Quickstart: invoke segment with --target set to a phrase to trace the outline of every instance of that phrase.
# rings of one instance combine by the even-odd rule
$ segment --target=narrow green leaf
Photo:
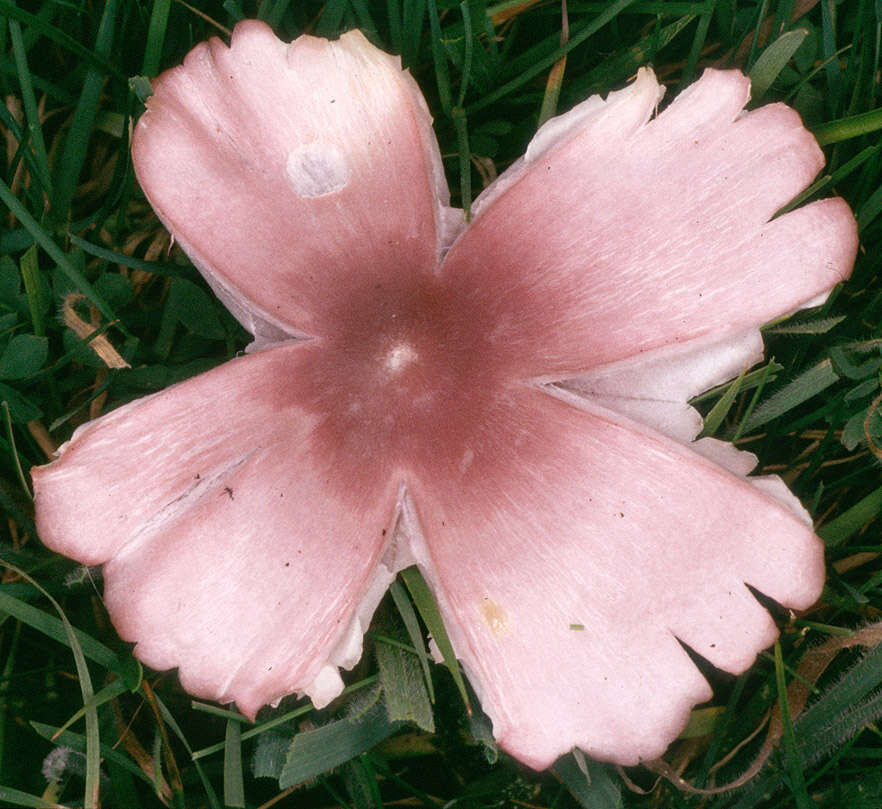
[[[86,742],[85,747],[86,759],[84,797],[83,801],[84,809],[98,809],[99,803],[100,773],[100,738],[97,711],[94,706],[89,707],[94,694],[87,664],[77,632],[70,623],[64,611],[55,599],[23,570],[7,562],[1,562],[8,568],[37,589],[52,605],[61,619],[67,644],[71,649],[74,658],[81,695],[85,707]]]
[[[471,72],[474,53],[474,37],[472,27],[471,10],[467,0],[463,0],[460,4],[460,10],[463,21],[464,51],[463,61],[460,84],[460,91],[457,103],[457,107],[462,107],[464,103],[466,94],[471,78]]]
[[[0,611],[11,615],[25,624],[58,642],[68,646],[71,645],[64,623],[57,618],[9,594],[6,585],[0,585]],[[121,660],[110,649],[81,630],[75,629],[73,631],[77,642],[85,656],[107,669],[119,673],[121,669]],[[0,564],[5,564],[1,559]]]
[[[66,809],[63,805],[56,803],[47,801],[40,797],[36,796],[17,790],[13,788],[0,785],[0,801],[2,801],[4,806],[12,806],[31,807],[34,809]]]
[[[879,152],[882,144],[867,147],[840,167],[832,174],[823,175],[817,179],[811,185],[776,212],[775,217],[779,216],[797,207],[805,201],[829,186],[834,186],[838,184],[868,160]]]
[[[868,112],[832,121],[812,127],[811,130],[815,137],[822,146],[831,144],[873,133],[882,129],[882,108],[878,108]]]
[[[51,40],[78,57],[94,68],[121,81],[125,81],[127,77],[123,71],[112,64],[108,60],[84,45],[62,30],[44,20],[41,16],[33,14],[21,8],[12,0],[0,0],[0,15],[7,18],[17,20]]]
[[[410,593],[416,607],[439,649],[459,691],[468,711],[470,704],[464,681],[452,645],[448,636],[435,598],[418,569],[413,566],[401,571],[400,575],[404,581]]]
[[[213,809],[222,809],[220,802],[217,797],[211,783],[193,750],[178,723],[167,707],[155,692],[153,697],[165,722],[182,744],[188,755],[193,762],[207,799],[209,806]]]
[[[358,27],[372,43],[377,41],[377,27],[372,17],[368,3],[364,0],[350,0],[350,6],[354,10],[357,20]]]
[[[404,0],[402,18],[402,55],[404,67],[411,67],[418,63],[420,56],[419,52],[422,35],[422,23],[426,10],[426,0]]]
[[[780,641],[776,639],[774,647],[775,675],[778,697],[778,705],[781,718],[782,730],[782,740],[785,757],[785,763],[790,780],[790,790],[796,802],[798,809],[811,809],[812,803],[807,791],[803,769],[803,763],[798,748],[791,719],[782,653]]]
[[[784,33],[768,46],[765,49],[750,69],[749,76],[751,83],[751,101],[755,103],[764,96],[775,80],[808,35],[808,29],[797,29]]]
[[[425,646],[425,640],[412,604],[400,582],[396,579],[391,583],[389,591],[405,626],[408,636],[420,663],[431,703],[435,702],[434,689],[431,673],[431,662]]]
[[[20,483],[24,492],[29,499],[33,497],[23,470],[16,445],[11,411],[7,402],[4,401],[0,403],[0,410],[2,410],[4,424],[9,445],[10,453],[12,457]]]
[[[762,395],[766,385],[774,376],[773,368],[776,366],[773,357],[764,368],[760,369],[760,374],[753,394],[748,404],[740,424],[738,426],[732,438],[733,443],[738,441],[744,432],[751,417]]]
[[[316,35],[330,37],[340,30],[343,18],[348,6],[348,0],[328,0],[324,5],[320,18],[316,26],[315,31]],[[284,0],[279,0],[279,2],[284,2]]]
[[[813,763],[834,752],[850,741],[865,728],[872,727],[882,718],[882,695],[877,691],[865,699],[847,706],[843,710],[836,712],[829,711],[827,719],[813,734],[797,736],[802,754],[807,763]],[[868,809],[878,809],[880,803],[867,804]],[[852,809],[853,804],[842,804]]]
[[[704,419],[703,436],[714,436],[728,414],[735,399],[740,391],[748,368],[744,368],[737,378],[731,382],[723,395]]]
[[[242,733],[241,737],[243,741],[260,735],[276,728],[287,726],[295,720],[312,713],[315,709],[311,703],[307,703],[292,710],[261,723]],[[376,685],[379,678],[375,675],[363,679],[344,688],[340,696],[347,696],[367,687]],[[194,760],[200,759],[213,754],[223,749],[225,742],[219,742],[192,752],[188,751]]]
[[[151,13],[141,73],[150,77],[155,76],[159,71],[171,4],[171,0],[154,0]]]
[[[442,43],[442,38],[436,0],[428,0],[428,4],[430,27],[430,41],[435,71],[436,82],[441,108],[449,118],[452,113],[453,103],[447,59]]]
[[[293,738],[279,781],[280,788],[284,789],[316,776],[342,764],[377,745],[399,729],[400,724],[388,721],[384,706],[380,702],[356,719],[344,718],[315,729],[299,733]]]
[[[28,302],[28,305],[35,334],[39,337],[45,336],[45,315],[51,304],[51,294],[46,281],[39,268],[37,246],[33,244],[22,256],[20,263],[20,269]]]
[[[817,532],[828,547],[836,547],[858,532],[863,526],[877,517],[882,509],[882,487],[875,490],[834,519],[822,526]]]
[[[155,274],[177,276],[191,275],[195,277],[195,273],[187,267],[172,264],[149,261],[108,249],[95,244],[74,234],[70,234],[70,243],[78,247],[85,253],[128,268],[142,270]]]
[[[774,380],[784,368],[772,358],[765,365],[747,373],[744,377],[740,387],[742,392],[764,386],[768,382]],[[732,382],[727,382],[710,389],[689,401],[693,404],[714,399],[725,394]]]
[[[831,360],[826,359],[801,374],[795,379],[777,391],[755,409],[745,424],[744,431],[750,431],[779,417],[812,398],[832,385],[838,380],[839,376],[834,369]]]
[[[278,0],[266,1],[259,3],[258,12],[258,17],[274,28],[278,27],[290,5],[291,0]]]
[[[701,11],[687,59],[682,75],[678,91],[692,82],[696,66],[703,52],[709,28],[714,15],[716,0],[706,0],[703,11]]]
[[[879,186],[867,199],[860,207],[857,217],[859,231],[863,232],[882,212],[882,186]]]
[[[70,216],[70,208],[87,152],[105,80],[105,72],[93,67],[87,71],[79,99],[74,111],[70,127],[64,141],[64,146],[55,177],[55,189],[50,212],[51,220],[57,228]],[[114,34],[117,0],[106,0],[96,37],[94,51],[103,61],[109,57]]]
[[[392,51],[403,55],[402,26],[402,22],[401,9],[399,0],[386,0],[386,13],[385,18],[388,22],[389,26],[389,35]],[[404,1],[409,3],[409,0]]]
[[[451,112],[452,118],[457,136],[461,201],[461,206],[465,214],[467,222],[470,215],[470,207],[472,199],[471,180],[471,154],[469,144],[468,130],[465,109],[456,106]]]
[[[766,329],[763,333],[770,334],[795,335],[817,335],[827,333],[840,323],[847,319],[847,316],[843,316],[825,318],[810,321],[798,322],[785,321],[783,324]]]
[[[244,807],[246,804],[245,800],[241,745],[241,722],[232,719],[227,721],[225,739],[223,775],[224,804],[229,807]]]
[[[113,312],[95,291],[83,274],[75,267],[61,249],[24,207],[15,196],[7,185],[0,178],[0,201],[5,204],[33,238],[56,263],[67,277],[86,298],[95,305],[106,318],[111,321],[118,320]],[[125,334],[126,330],[120,327]]]
[[[608,24],[635,0],[615,0],[587,25],[575,34],[571,38],[565,45],[557,49],[547,57],[537,60],[531,67],[524,71],[516,78],[506,83],[493,92],[489,93],[468,108],[469,113],[485,108],[552,67],[559,59],[573,50],[602,28]]]
[[[112,682],[95,694],[88,704],[83,706],[70,717],[60,728],[58,732],[63,732],[67,730],[86,714],[87,710],[94,709],[116,698],[129,690],[125,682],[121,679],[117,679]]]
[[[862,701],[882,684],[882,642],[872,648],[864,655],[815,701],[803,713],[793,727],[801,739],[809,739],[817,734],[820,728],[829,722],[831,718],[841,714]]]
[[[9,19],[10,38],[21,90],[28,132],[33,150],[36,178],[46,195],[51,198],[52,189],[47,152],[40,121],[38,108],[31,80],[31,75],[27,62],[20,26],[17,20]]]
[[[609,767],[587,758],[577,749],[573,754],[569,754],[557,760],[553,766],[553,771],[561,780],[584,809],[621,809],[623,802],[620,787],[610,773]]]

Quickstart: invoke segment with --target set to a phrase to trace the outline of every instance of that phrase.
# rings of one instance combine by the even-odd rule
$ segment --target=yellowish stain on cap
[[[508,628],[508,617],[504,609],[497,603],[485,596],[481,605],[481,612],[485,622],[495,635],[499,635]]]

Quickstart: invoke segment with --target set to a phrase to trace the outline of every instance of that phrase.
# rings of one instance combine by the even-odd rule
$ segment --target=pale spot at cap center
[[[386,369],[393,374],[398,374],[402,372],[417,361],[419,356],[413,346],[406,342],[398,342],[383,356],[383,364]]]

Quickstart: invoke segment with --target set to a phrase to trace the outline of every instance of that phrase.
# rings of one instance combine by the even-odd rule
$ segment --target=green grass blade
[[[399,573],[405,583],[417,609],[433,638],[436,644],[468,710],[470,711],[470,704],[466,688],[458,662],[438,608],[435,598],[417,567],[409,567]]]
[[[460,203],[467,222],[470,216],[470,207],[472,199],[471,176],[471,158],[466,111],[461,107],[456,107],[451,111],[451,115],[457,135],[457,149],[459,161],[460,195]]]
[[[66,731],[80,719],[84,716],[87,710],[91,709],[95,709],[108,702],[120,696],[128,690],[126,683],[121,679],[117,679],[95,694],[88,704],[82,707],[68,719],[68,721],[59,729],[59,733]]]
[[[171,4],[171,0],[154,0],[149,24],[144,57],[140,74],[150,77],[157,75],[160,66]]]
[[[782,726],[782,741],[785,754],[785,763],[790,779],[790,789],[796,803],[797,809],[812,809],[813,804],[808,794],[803,771],[803,766],[793,729],[790,713],[784,667],[780,641],[776,639],[774,647],[775,675],[778,697],[778,705],[780,713]]]
[[[682,89],[692,81],[696,67],[703,51],[712,19],[717,4],[716,0],[708,0],[704,4],[704,8],[699,14],[698,22],[684,69],[682,73],[679,88]]]
[[[190,267],[172,264],[146,260],[97,245],[72,233],[69,238],[72,245],[79,248],[89,255],[132,269],[141,270],[154,274],[192,278],[197,277]]]
[[[27,128],[33,150],[36,178],[46,195],[51,199],[52,189],[47,152],[32,84],[19,22],[15,20],[9,20],[10,37],[21,90]]]
[[[46,333],[45,321],[44,316],[51,304],[50,292],[40,272],[36,245],[32,245],[23,255],[20,262],[20,268],[29,307],[34,333],[37,337],[43,337]]]
[[[716,434],[729,412],[737,396],[741,389],[748,368],[744,368],[738,377],[729,384],[725,392],[718,402],[715,404],[704,420],[704,426],[702,432],[702,436],[712,436]]]
[[[241,738],[244,741],[281,726],[286,725],[299,718],[307,715],[315,710],[311,703],[307,703],[272,719],[263,722],[242,733]],[[378,677],[374,675],[363,679],[344,688],[340,696],[347,696],[369,686],[375,685],[378,681]],[[225,745],[224,741],[193,751],[190,755],[194,760],[206,757],[222,750]]]
[[[189,743],[178,722],[164,703],[154,691],[154,699],[165,722],[182,744],[193,763],[211,809],[222,809],[221,804],[206,773]]]
[[[98,55],[59,28],[45,21],[41,16],[30,13],[21,8],[12,0],[0,0],[0,15],[9,19],[17,21],[38,32],[78,57],[95,69],[120,81],[125,82],[127,78],[126,74],[105,58]]]
[[[225,807],[245,807],[246,803],[245,799],[242,763],[241,736],[241,722],[232,719],[227,721],[226,727],[223,770],[223,790]]]
[[[828,547],[836,547],[844,542],[877,517],[882,511],[882,487],[879,487],[832,520],[824,525],[818,530],[818,534]]]
[[[420,43],[423,35],[422,26],[426,8],[426,0],[404,0],[403,4],[402,27],[402,59],[405,67],[413,67],[419,60]]]
[[[57,228],[69,217],[71,205],[85,159],[95,121],[106,73],[92,66],[87,72],[71,124],[65,139],[64,146],[55,177],[55,190],[50,211],[52,221]],[[103,60],[109,57],[115,31],[115,20],[117,9],[117,0],[106,0],[95,43],[95,52]]]
[[[4,424],[6,429],[10,452],[13,459],[19,481],[26,496],[31,500],[33,496],[27,482],[16,445],[13,427],[11,409],[7,400],[3,399],[0,403],[3,412]]]
[[[389,37],[392,50],[401,55],[403,51],[402,26],[402,14],[399,0],[386,0],[386,16],[389,26]],[[409,3],[409,0],[404,1]]]
[[[56,641],[72,648],[65,623],[59,619],[9,594],[6,590],[6,585],[0,585],[0,611],[10,615],[39,632]],[[81,630],[73,629],[74,639],[85,656],[107,669],[120,674],[123,667],[119,657],[110,649]],[[14,569],[1,559],[0,563]]]
[[[751,101],[755,103],[764,97],[766,93],[796,51],[808,35],[808,31],[804,29],[798,29],[784,33],[765,49],[750,69],[749,76],[751,83]]]
[[[623,809],[623,801],[620,787],[611,775],[609,767],[586,758],[580,751],[577,750],[557,760],[553,766],[553,770],[565,785],[572,795],[584,809]]]
[[[377,745],[399,729],[400,724],[388,721],[384,705],[378,703],[358,718],[344,718],[315,729],[299,733],[293,738],[279,781],[280,788],[284,789],[303,782],[342,764]]]
[[[832,718],[841,714],[853,706],[857,705],[882,685],[882,642],[873,647],[865,654],[833,685],[828,688],[820,698],[809,706],[798,719],[794,727],[800,739],[811,739]]]
[[[464,0],[460,4],[460,12],[462,17],[464,30],[464,49],[463,64],[460,85],[460,91],[456,107],[463,107],[471,76],[472,63],[474,54],[474,40],[473,36],[471,13],[467,2]]]
[[[7,746],[7,733],[9,725],[10,713],[8,706],[9,692],[11,680],[18,658],[17,656],[22,626],[21,622],[15,622],[11,634],[8,630],[4,634],[9,638],[5,652],[6,656],[0,676],[0,768],[3,768]]]
[[[802,373],[795,379],[777,391],[756,408],[745,424],[744,431],[749,432],[781,416],[825,390],[840,379],[830,360],[827,359]]]
[[[365,0],[350,0],[350,5],[355,14],[359,27],[369,40],[376,41],[377,37],[377,27],[374,21],[367,3]]]
[[[0,179],[0,200],[5,204],[33,238],[58,265],[71,281],[85,296],[108,320],[117,321],[118,319],[112,310],[97,293],[82,273],[75,267],[64,253],[28,211],[23,206],[4,182]],[[121,330],[126,333],[125,329],[120,325]]]
[[[31,584],[50,602],[57,612],[62,622],[67,643],[73,654],[85,712],[86,736],[86,751],[84,802],[84,809],[98,809],[100,801],[99,797],[100,781],[100,737],[97,710],[91,703],[94,695],[89,672],[82,647],[77,634],[60,605],[50,594],[22,570],[6,562],[2,562],[6,567]]]
[[[452,95],[447,59],[442,42],[442,38],[436,0],[428,0],[428,4],[431,39],[431,49],[435,72],[436,85],[442,110],[448,117],[451,115],[453,106]]]
[[[13,788],[0,785],[0,801],[2,801],[4,806],[10,806],[30,807],[33,809],[67,809],[63,805],[56,803],[47,801],[42,798],[21,791]]]
[[[435,700],[434,687],[431,674],[431,665],[418,619],[412,603],[408,597],[399,581],[395,579],[390,586],[389,590],[395,605],[401,617],[411,643],[418,657],[423,673],[430,700],[433,704]]]
[[[271,1],[260,2],[258,10],[258,18],[266,22],[273,28],[278,27],[290,5],[291,0],[273,0]]]
[[[545,58],[539,60],[516,78],[511,80],[468,107],[469,113],[482,109],[490,105],[519,88],[550,68],[564,56],[579,46],[614,19],[635,0],[615,0],[575,35],[564,45]]]
[[[812,127],[812,131],[819,143],[823,146],[874,133],[882,128],[882,107],[867,112],[817,125]]]

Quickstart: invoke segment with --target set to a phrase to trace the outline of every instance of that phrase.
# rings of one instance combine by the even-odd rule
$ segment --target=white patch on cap
[[[412,346],[405,342],[397,343],[385,356],[384,363],[387,370],[395,374],[401,371],[418,359],[418,354]]]
[[[289,153],[286,166],[287,179],[295,193],[302,197],[310,198],[324,196],[338,192],[348,184],[351,174],[349,165],[343,152],[334,144],[317,141],[298,148]]]

